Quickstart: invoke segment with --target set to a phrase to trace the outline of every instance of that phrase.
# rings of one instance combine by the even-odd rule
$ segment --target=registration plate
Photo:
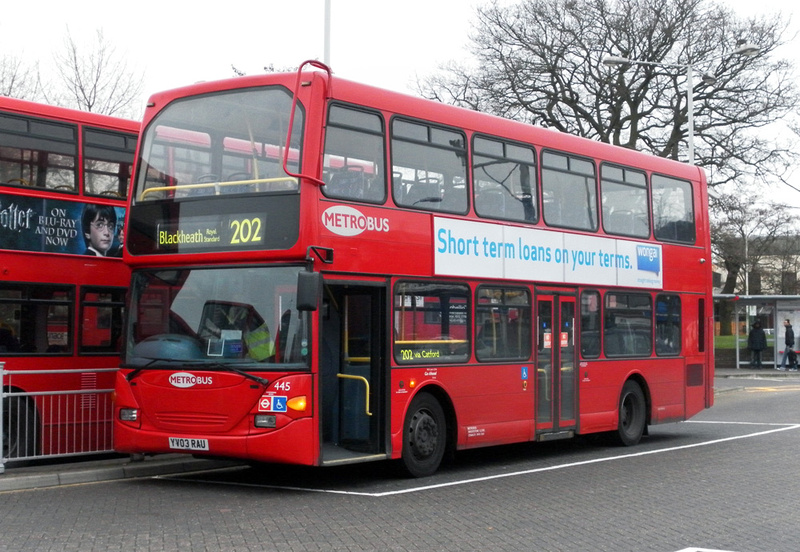
[[[187,438],[169,437],[169,448],[177,450],[194,450],[209,451],[208,439]]]

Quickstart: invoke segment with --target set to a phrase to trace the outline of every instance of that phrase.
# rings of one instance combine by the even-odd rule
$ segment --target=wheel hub
[[[413,418],[410,425],[410,444],[415,454],[418,458],[431,456],[436,449],[438,438],[438,427],[432,416],[425,412],[419,412]]]

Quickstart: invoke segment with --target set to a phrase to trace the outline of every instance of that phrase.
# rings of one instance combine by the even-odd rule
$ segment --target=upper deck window
[[[543,211],[545,222],[550,226],[592,231],[597,231],[597,213],[595,167],[591,161],[553,152],[545,152],[542,156],[542,167]]]
[[[187,198],[252,193],[298,191],[298,181],[283,171],[283,161],[292,103],[291,93],[283,88],[271,87],[228,91],[182,99],[169,105],[151,121],[144,133],[136,191],[136,201],[145,201],[172,198]],[[300,162],[303,114],[298,105],[289,146],[287,167],[297,173]]]
[[[426,124],[395,119],[392,126],[392,190],[395,202],[399,205],[426,210],[465,214],[468,207],[466,169],[467,154],[465,137],[463,133]]]
[[[68,191],[77,191],[76,181],[77,131],[76,125],[43,120],[8,114],[0,114],[0,183]]]
[[[326,185],[321,190],[328,197],[380,203],[386,199],[384,139],[383,120],[376,114],[335,105],[330,108],[325,146],[323,176]]]
[[[126,197],[129,186],[137,135],[86,128],[84,132],[84,189],[87,194]]]
[[[692,195],[692,188],[689,182],[654,174],[651,178],[654,228],[654,232],[656,239],[664,241],[673,241],[687,243],[694,243],[696,238],[695,220]]]
[[[601,199],[603,219],[603,227],[606,232],[612,234],[645,238],[649,237],[650,232],[646,175],[642,172],[610,165],[602,165],[601,170]]]
[[[536,179],[535,154],[532,148],[481,137],[475,137],[473,147],[473,176],[476,212],[483,217],[518,221],[535,222],[537,218],[536,205]]]

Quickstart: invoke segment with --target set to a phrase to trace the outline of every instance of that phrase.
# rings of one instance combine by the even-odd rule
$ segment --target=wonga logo
[[[169,375],[169,383],[174,386],[180,388],[187,388],[192,387],[195,385],[212,385],[213,381],[211,376],[197,376],[190,373],[180,372]]]
[[[652,272],[659,275],[661,268],[661,251],[660,246],[648,245],[637,245],[637,266],[638,270]]]
[[[343,236],[355,236],[360,234],[365,231],[389,232],[389,218],[378,218],[365,215],[353,207],[341,205],[337,205],[326,209],[322,214],[322,223],[327,229],[336,234]]]

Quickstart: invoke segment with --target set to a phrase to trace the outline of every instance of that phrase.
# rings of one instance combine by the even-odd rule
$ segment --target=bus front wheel
[[[614,438],[618,444],[625,446],[632,446],[637,444],[640,440],[643,434],[646,423],[646,403],[643,391],[638,383],[629,380],[624,384],[620,398],[619,407],[619,415],[618,428]]]
[[[431,394],[423,393],[413,399],[405,419],[404,428],[402,459],[403,467],[407,474],[413,477],[423,477],[431,475],[439,468],[445,452],[447,436],[445,414],[440,404]]]

